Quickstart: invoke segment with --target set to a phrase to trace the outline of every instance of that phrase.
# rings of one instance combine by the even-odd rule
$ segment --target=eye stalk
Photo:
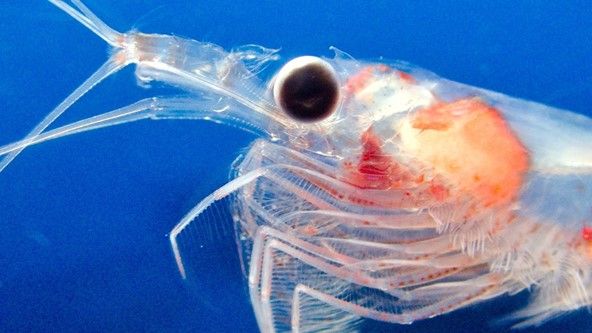
[[[330,64],[320,58],[312,56],[302,56],[292,60],[283,66],[277,75],[273,87],[273,93],[276,104],[287,114],[294,119],[303,122],[315,122],[326,118],[335,112],[339,104],[340,96],[340,88],[336,73]]]

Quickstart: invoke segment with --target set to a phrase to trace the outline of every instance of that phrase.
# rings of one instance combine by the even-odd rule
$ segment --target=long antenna
[[[28,144],[33,142],[35,138],[39,135],[81,97],[107,77],[125,67],[128,63],[122,55],[121,51],[114,54],[97,70],[45,117],[21,142],[23,142],[23,147],[13,151],[4,157],[0,162],[0,172],[2,172],[22,151]],[[95,15],[79,0],[72,0],[72,2],[78,9],[78,10],[61,0],[50,0],[48,1],[61,9],[115,48],[121,48],[124,35],[114,30],[107,25]]]

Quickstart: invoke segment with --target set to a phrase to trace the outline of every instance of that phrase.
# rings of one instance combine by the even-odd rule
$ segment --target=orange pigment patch
[[[478,199],[486,206],[505,203],[514,199],[520,191],[525,173],[530,165],[527,151],[506,123],[499,111],[477,99],[465,99],[449,103],[439,103],[419,111],[413,117],[411,121],[412,130],[407,132],[403,139],[411,153],[420,161],[433,168],[436,173],[441,175],[463,193],[469,193]]]
[[[118,51],[115,56],[115,62],[120,65],[124,64],[127,60],[128,61],[126,53],[123,51]]]
[[[393,70],[389,66],[381,64],[373,65],[362,68],[360,71],[350,77],[345,84],[345,88],[346,92],[351,93],[356,93],[360,91],[366,87],[371,79],[378,73],[386,73]]]
[[[586,251],[589,258],[592,258],[592,227],[586,226],[584,226],[581,231],[582,237],[584,241],[584,246]]]
[[[414,77],[410,74],[405,72],[399,71],[398,70],[398,74],[400,78],[404,81],[409,84],[413,84],[416,82]]]
[[[310,225],[306,226],[302,229],[302,232],[306,235],[310,236],[314,236],[318,233],[318,229],[314,226]]]
[[[582,236],[584,240],[591,243],[592,245],[592,227],[591,227],[586,226],[582,228]]]

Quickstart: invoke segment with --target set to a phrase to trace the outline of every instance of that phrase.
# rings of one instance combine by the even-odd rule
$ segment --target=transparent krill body
[[[183,278],[200,279],[192,274],[201,263],[210,260],[201,250],[208,237],[199,237],[203,226],[232,219],[255,315],[261,331],[355,331],[362,317],[405,325],[504,295],[532,289],[532,299],[524,309],[507,317],[518,327],[536,325],[561,314],[592,304],[589,292],[592,282],[592,151],[587,143],[592,141],[592,121],[583,116],[442,79],[431,73],[399,63],[388,64],[360,62],[337,50],[333,60],[309,56],[289,60],[267,85],[257,77],[270,61],[278,60],[277,51],[251,44],[228,52],[215,45],[166,35],[114,32],[79,1],[49,0],[114,47],[111,58],[66,99],[24,139],[0,148],[0,171],[30,145],[76,133],[142,119],[204,119],[237,126],[260,135],[233,167],[233,179],[198,203],[169,233],[173,254]],[[136,65],[136,76],[141,82],[160,81],[179,88],[183,95],[151,98],[65,126],[48,130],[49,126],[79,98],[109,75],[130,64]]]

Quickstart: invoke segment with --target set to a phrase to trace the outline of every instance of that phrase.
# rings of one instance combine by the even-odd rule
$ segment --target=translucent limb
[[[322,260],[309,251],[311,246],[295,242],[290,235],[275,231],[270,228],[261,228],[260,232],[270,237],[256,237],[249,279],[250,294],[260,327],[265,331],[273,331],[281,329],[286,321],[285,315],[289,313],[292,330],[302,330],[303,319],[309,321],[320,320],[316,324],[322,323],[327,313],[338,314],[342,312],[353,314],[352,318],[362,317],[402,324],[408,324],[418,320],[432,317],[503,294],[507,291],[499,273],[487,273],[486,269],[469,269],[469,277],[455,281],[447,281],[424,284],[415,288],[404,288],[395,295],[379,289],[372,285],[366,286],[357,284],[354,279],[344,279],[339,273],[340,268],[320,265]],[[304,294],[325,305],[305,306],[301,300]]]
[[[124,35],[111,28],[100,19],[79,0],[72,0],[72,2],[78,10],[61,0],[48,0],[48,1],[62,10],[102,39],[114,47],[121,47],[120,43]]]
[[[186,272],[184,267],[176,238],[186,227],[211,205],[220,200],[261,178],[269,179],[272,183],[276,185],[276,190],[280,188],[285,189],[296,197],[311,203],[317,209],[323,209],[336,211],[339,209],[333,204],[337,201],[329,195],[317,189],[312,189],[302,182],[315,180],[313,183],[321,180],[327,184],[338,186],[342,186],[341,182],[315,171],[292,165],[292,162],[299,163],[284,155],[277,155],[274,157],[291,164],[274,164],[260,167],[241,175],[220,188],[205,198],[188,213],[175,227],[170,234],[170,240],[178,267],[182,276],[186,278]],[[259,207],[259,215],[264,216],[271,212],[264,212],[265,207]],[[276,227],[281,227],[281,221],[275,221]],[[250,227],[254,230],[257,226],[255,224]],[[269,219],[276,219],[272,215]],[[431,226],[435,229],[435,224]],[[260,159],[257,163],[261,163]]]
[[[340,188],[341,182],[318,171],[323,169],[331,175],[331,167],[315,161],[305,169],[303,164],[311,162],[284,148],[269,143],[257,142],[237,168],[238,177],[208,196],[186,215],[170,234],[174,254],[182,276],[188,277],[179,247],[179,237],[194,222],[203,222],[209,214],[217,224],[225,217],[212,212],[222,202],[239,208],[233,212],[234,220],[247,232],[238,234],[237,240],[249,262],[245,267],[248,275],[251,300],[262,331],[287,330],[316,331],[329,319],[345,330],[353,327],[358,318],[365,317],[391,322],[406,323],[454,310],[505,291],[497,276],[488,275],[487,257],[471,258],[454,249],[448,236],[435,233],[436,224],[428,219],[429,215],[401,210],[380,216],[358,214],[341,209],[333,196],[323,189],[313,186],[322,180],[329,188]],[[414,226],[413,221],[425,224],[420,228]],[[365,216],[369,219],[368,226],[363,223]],[[192,243],[191,248],[201,244]]]
[[[20,151],[28,146],[82,132],[125,123],[145,119],[195,119],[218,120],[223,119],[232,124],[232,119],[224,119],[225,114],[216,112],[216,107],[217,101],[202,99],[182,97],[175,97],[159,98],[155,97],[141,100],[133,104],[96,116],[92,117],[61,127],[0,147],[0,156]],[[238,127],[249,125],[240,122],[235,125]]]
[[[108,117],[115,116],[123,120],[124,116],[117,114],[107,114],[74,124],[55,131],[51,135],[41,136],[48,127],[80,98],[107,77],[133,62],[138,65],[136,75],[141,80],[161,80],[167,83],[201,93],[196,99],[205,100],[207,96],[217,95],[217,102],[210,100],[207,106],[202,103],[196,104],[188,100],[184,104],[190,104],[211,111],[208,115],[217,121],[224,121],[241,128],[261,134],[271,135],[269,118],[278,120],[277,112],[268,112],[274,108],[266,102],[259,90],[255,89],[256,82],[250,79],[253,74],[242,65],[251,65],[257,68],[277,58],[274,50],[253,46],[248,46],[237,52],[227,53],[221,48],[212,44],[177,38],[173,36],[135,33],[123,34],[112,29],[95,15],[79,0],[71,0],[71,4],[61,0],[48,0],[115,48],[114,53],[102,66],[76,89],[42,120],[20,143],[12,145],[1,154],[7,154],[0,163],[0,172],[13,161],[23,149],[30,145],[44,140],[98,127],[92,125],[95,121],[103,126],[110,124]],[[128,118],[141,119],[140,115],[143,101],[118,111],[139,113]],[[229,73],[235,73],[236,77],[221,76],[220,72],[210,70],[223,63]],[[225,111],[235,109],[237,104],[240,115]],[[240,112],[245,106],[256,112]],[[176,67],[177,63],[187,64],[187,67]],[[255,118],[265,116],[265,120],[255,121]],[[186,50],[184,54],[171,51]],[[197,118],[207,119],[209,117],[198,115]],[[186,113],[190,113],[188,108],[182,108]],[[163,61],[162,54],[169,54]],[[227,82],[232,80],[234,89]],[[166,44],[170,49],[159,47]],[[182,118],[196,118],[191,115]],[[210,62],[213,66],[203,66]],[[171,118],[179,118],[175,115]],[[164,109],[170,108],[165,105]]]
[[[462,307],[464,298],[473,302],[483,295],[476,291],[473,296],[464,294],[478,277],[487,272],[480,260],[468,258],[457,252],[450,253],[450,240],[444,236],[412,242],[392,243],[387,240],[361,241],[355,231],[376,229],[382,233],[390,228],[400,234],[422,227],[413,226],[413,221],[426,223],[423,228],[437,228],[420,214],[406,214],[400,211],[398,216],[371,216],[341,211],[330,204],[333,210],[297,211],[280,215],[268,209],[283,204],[276,200],[267,205],[256,201],[258,192],[267,193],[266,188],[277,193],[282,188],[294,194],[293,200],[304,196],[293,187],[299,182],[290,182],[276,174],[277,178],[265,177],[270,183],[269,187],[246,186],[236,199],[245,202],[250,207],[257,205],[256,215],[268,222],[256,230],[249,268],[249,279],[252,301],[262,330],[273,330],[278,324],[274,316],[291,311],[293,323],[292,330],[306,330],[301,326],[300,314],[305,320],[321,314],[305,312],[313,306],[303,304],[301,300],[291,305],[275,309],[282,294],[290,295],[293,282],[305,289],[318,291],[324,304],[334,304],[328,312],[340,318],[338,309],[352,309],[355,314],[388,321],[400,322],[409,317],[404,313],[396,314],[396,308],[415,309],[428,298],[432,299],[430,306],[425,306],[422,311],[410,312],[410,318],[422,318],[445,308]],[[302,165],[309,162],[306,158],[297,158],[286,148],[269,143],[261,142],[255,144],[245,159],[246,168],[280,160],[290,164]],[[449,299],[427,292],[400,289],[437,283],[444,278],[466,281],[465,290],[457,290]],[[351,295],[380,304],[392,305],[395,314],[375,311],[353,301],[349,302],[333,296],[328,290],[338,285],[353,289]],[[293,281],[294,277],[303,277],[302,270],[298,268],[286,271],[288,264],[293,259],[311,268],[310,278]],[[399,274],[373,276],[372,272],[380,269],[381,264],[389,265],[389,258],[393,260],[390,267],[399,266]],[[265,287],[263,281],[285,281],[286,286],[274,296],[271,287]],[[309,195],[326,204],[330,202],[322,193],[300,183]],[[433,260],[428,257],[415,258],[411,255],[405,260],[394,260],[407,253],[441,255]],[[332,237],[330,224],[351,227],[354,231],[349,233],[341,229]],[[311,172],[305,174],[298,171],[301,181],[310,181],[321,175]],[[380,259],[357,258],[358,253],[374,253],[379,251]],[[309,170],[319,170],[318,162],[308,166]],[[276,265],[264,275],[265,265]],[[436,290],[446,290],[449,285],[444,284]],[[318,281],[327,281],[326,284],[313,286]],[[356,293],[355,289],[363,289],[362,295]],[[285,248],[283,252],[269,247]],[[302,232],[308,227],[312,233]],[[363,223],[364,217],[368,218],[367,225]],[[262,259],[269,251],[268,260]],[[332,222],[325,224],[327,216]],[[338,186],[334,179],[331,186]],[[350,253],[343,250],[352,247]],[[260,301],[266,297],[270,302]],[[331,167],[326,170],[331,175]],[[241,220],[245,218],[245,214],[241,214]],[[304,309],[295,307],[296,303]],[[399,217],[402,225],[397,224]]]
[[[300,188],[289,181],[282,177],[290,173],[298,173],[300,179],[306,179],[320,177],[329,180],[331,179],[316,172],[291,165],[283,164],[274,164],[258,168],[248,172],[234,179],[209,195],[199,203],[174,227],[169,236],[175,258],[181,274],[185,279],[186,273],[181,257],[176,238],[184,229],[212,204],[225,198],[235,192],[261,178],[265,178],[269,179],[280,187],[287,188],[297,196],[306,200],[312,203],[317,207],[327,209],[336,209],[331,204],[314,194],[308,193],[306,189]],[[330,181],[336,182],[334,179]]]
[[[291,307],[292,311],[291,316],[291,332],[312,332],[329,331],[333,330],[336,332],[358,332],[358,325],[361,319],[351,311],[352,304],[343,301],[335,297],[319,291],[304,284],[298,284],[294,289]],[[306,317],[307,312],[302,309],[316,308],[324,311],[322,314],[316,314],[327,320],[320,320],[317,318]]]
[[[240,209],[236,214],[250,234],[261,225],[269,225],[278,230],[304,238],[316,247],[310,250],[323,259],[345,266],[356,267],[375,272],[376,278],[367,277],[373,286],[405,286],[439,279],[452,274],[462,267],[479,264],[478,260],[468,260],[450,247],[450,239],[445,235],[441,236],[435,231],[437,224],[425,213],[401,210],[387,214],[378,215],[354,213],[342,210],[334,204],[334,191],[325,192],[310,185],[318,183],[319,171],[324,175],[335,173],[334,169],[305,155],[282,146],[260,140],[255,143],[238,168],[238,174],[243,170],[279,161],[291,165],[285,170],[293,173],[290,178],[289,172],[274,172],[257,181],[257,185],[245,186],[240,195],[241,200],[235,200]],[[407,273],[388,276],[389,270],[396,266]],[[333,179],[330,188],[339,188],[340,182]],[[298,201],[307,201],[313,205],[298,204]],[[284,201],[280,196],[287,196]]]
[[[283,188],[287,188],[298,197],[303,198],[317,207],[321,209],[337,210],[333,203],[324,198],[330,196],[325,193],[321,196],[322,191],[309,192],[310,190],[294,184],[285,178],[275,176],[274,173],[290,172],[298,175],[296,180],[302,180],[306,181],[312,179],[317,181],[322,180],[329,184],[337,186],[345,186],[338,181],[327,176],[314,171],[291,165],[283,164],[275,164],[253,170],[236,178],[220,188],[205,198],[188,213],[174,228],[170,234],[170,240],[178,267],[182,276],[186,278],[186,272],[181,257],[176,238],[182,231],[206,209],[214,203],[226,197],[234,192],[262,177],[270,179],[277,185]]]
[[[54,109],[22,140],[24,144],[19,148],[10,152],[0,163],[0,173],[13,161],[24,148],[40,134],[80,98],[95,86],[106,78],[129,64],[123,52],[122,50],[113,55],[98,69]],[[59,0],[48,0],[53,4],[57,6],[90,30],[114,47],[121,47],[121,42],[123,38],[122,34],[110,28],[90,11],[84,4],[78,0],[72,0],[73,4],[81,11],[78,11],[71,6],[64,2]]]
[[[82,96],[107,77],[124,67],[127,64],[118,63],[115,56],[113,56],[105,63],[81,85],[77,88],[63,101],[53,110],[21,141],[22,143],[21,147],[12,151],[0,161],[0,173],[12,162],[25,147],[33,143],[37,136],[40,134]]]
[[[290,323],[290,330],[297,332],[316,332],[326,330],[330,328],[340,332],[347,332],[352,330],[359,319],[357,315],[331,303],[332,299],[343,302],[330,295],[334,293],[339,294],[347,289],[348,284],[343,281],[323,278],[321,273],[314,270],[297,269],[299,274],[291,277],[289,273],[285,276],[274,276],[278,272],[273,268],[287,268],[282,261],[277,262],[274,256],[278,251],[285,249],[289,251],[291,247],[275,239],[271,239],[264,248],[264,255],[262,259],[259,255],[253,259],[262,262],[261,280],[256,283],[249,283],[251,298],[258,322],[262,331],[270,332],[283,331],[286,327],[283,323]],[[292,280],[285,280],[286,285],[295,286],[293,290],[280,288],[279,298],[272,288],[275,279],[281,280],[288,278]],[[310,302],[305,302],[300,293],[306,289],[315,290],[315,289],[324,291],[319,293],[321,297],[316,297]],[[293,253],[298,259],[311,259],[303,253]],[[314,287],[308,289],[306,283],[311,283]],[[285,313],[289,317],[284,319]],[[319,302],[314,302],[315,298]],[[305,256],[300,258],[299,255]]]
[[[256,159],[265,159],[277,161],[277,156],[282,156],[289,159],[293,165],[316,171],[324,176],[313,182],[317,186],[323,189],[337,202],[342,206],[359,207],[364,214],[368,214],[373,209],[382,214],[386,210],[395,211],[425,209],[431,208],[434,204],[433,198],[426,195],[427,186],[417,186],[413,187],[382,190],[372,190],[362,189],[349,183],[340,180],[343,175],[343,169],[337,166],[324,163],[323,159],[315,158],[281,145],[263,141],[257,141],[258,148],[255,152],[262,156],[255,156]],[[409,193],[416,194],[414,199]],[[449,209],[453,209],[459,206],[454,206]]]
[[[180,252],[177,240],[177,236],[194,220],[205,210],[216,201],[220,200],[224,198],[241,187],[268,172],[268,168],[260,168],[233,180],[209,195],[197,204],[191,211],[187,213],[171,231],[169,237],[176,262],[181,276],[185,279],[187,276],[185,268]]]

